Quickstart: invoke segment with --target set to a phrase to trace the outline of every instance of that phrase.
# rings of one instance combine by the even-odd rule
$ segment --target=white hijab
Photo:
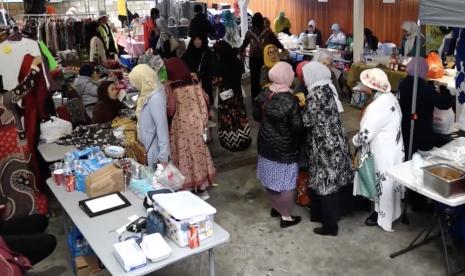
[[[415,22],[411,21],[404,21],[402,25],[402,30],[406,30],[409,34],[408,36],[404,36],[406,37],[406,41],[404,47],[404,55],[406,55],[414,48],[415,44],[415,39],[419,31],[420,31],[418,26]]]
[[[303,67],[303,72],[305,83],[309,92],[315,88],[320,86],[329,85],[332,91],[337,107],[339,113],[344,111],[342,104],[338,97],[337,91],[331,80],[331,73],[329,69],[321,63],[312,61]]]

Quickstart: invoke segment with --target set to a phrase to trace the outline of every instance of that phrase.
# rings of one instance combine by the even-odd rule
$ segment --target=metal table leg
[[[211,276],[215,276],[215,270],[214,255],[213,248],[208,251],[209,257],[209,275]]]

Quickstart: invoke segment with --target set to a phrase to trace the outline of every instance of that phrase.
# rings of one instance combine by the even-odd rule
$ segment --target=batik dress
[[[333,93],[329,85],[324,85],[313,88],[308,94],[305,108],[303,112],[303,121],[306,128],[306,139],[307,153],[309,160],[309,187],[319,195],[324,196],[333,194],[339,191],[341,187],[351,184],[354,178],[347,136],[334,97]]]
[[[368,146],[375,159],[376,182],[377,194],[375,201],[375,210],[378,214],[378,225],[386,231],[392,231],[392,222],[401,216],[401,200],[403,196],[404,190],[401,185],[396,183],[386,175],[386,170],[404,161],[404,149],[401,128],[402,113],[397,99],[390,93],[378,93],[373,101],[367,108],[360,124],[360,131],[353,138],[353,142],[355,146]],[[358,188],[356,176],[356,182],[353,189]]]

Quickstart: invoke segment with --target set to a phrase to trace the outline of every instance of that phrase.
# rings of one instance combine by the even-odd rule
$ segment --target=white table
[[[415,177],[413,173],[412,161],[408,161],[391,168],[386,171],[387,175],[393,179],[400,184],[418,193],[423,195],[436,201],[452,207],[460,206],[465,204],[465,195],[451,198],[445,198],[435,192],[430,190],[423,186],[423,179],[415,181]]]
[[[445,198],[435,192],[430,190],[423,186],[423,179],[414,179],[416,178],[413,173],[412,161],[408,161],[391,168],[387,170],[386,174],[400,184],[420,194],[451,207],[461,206],[465,204],[465,195],[449,198]],[[437,238],[441,237],[445,260],[447,275],[456,275],[465,271],[464,267],[452,273],[449,260],[449,255],[446,244],[446,234],[444,216],[444,211],[436,211],[432,223],[420,232],[412,242],[405,248],[391,254],[390,257],[394,258],[430,242]],[[439,232],[433,235],[432,232],[436,226],[439,228]]]
[[[209,258],[210,276],[215,275],[213,249],[230,241],[230,234],[214,222],[213,229],[214,235],[200,242],[200,247],[193,249],[180,247],[168,238],[165,238],[172,250],[171,255],[166,259],[155,263],[149,262],[146,266],[127,273],[124,271],[114,255],[113,244],[118,242],[118,235],[114,230],[129,222],[127,218],[133,215],[142,216],[146,216],[146,211],[142,204],[142,200],[137,197],[129,190],[122,194],[130,201],[131,206],[116,211],[92,218],[90,218],[82,211],[78,205],[78,201],[88,198],[85,193],[75,192],[66,192],[63,186],[57,186],[51,177],[46,182],[66,212],[83,235],[101,261],[112,275],[127,275],[131,276],[140,275],[144,275],[160,269],[190,256],[207,251],[209,252]]]
[[[46,162],[55,162],[64,159],[64,158],[67,152],[68,153],[76,150],[76,146],[69,146],[59,145],[55,143],[52,143],[48,144],[40,144],[38,145],[38,149],[42,156]]]

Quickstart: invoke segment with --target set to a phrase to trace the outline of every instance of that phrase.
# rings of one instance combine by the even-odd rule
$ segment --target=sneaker
[[[209,199],[210,197],[207,191],[203,191],[205,192],[199,192],[197,195],[198,197],[205,201]]]

